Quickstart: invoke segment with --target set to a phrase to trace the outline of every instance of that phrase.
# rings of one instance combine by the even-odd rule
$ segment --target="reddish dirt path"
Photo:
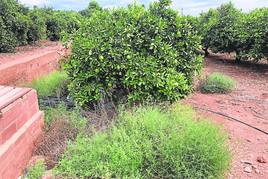
[[[30,82],[35,79],[43,75],[45,75],[59,68],[59,60],[63,59],[65,55],[68,55],[70,51],[62,46],[61,43],[57,42],[46,41],[42,41],[37,44],[32,46],[28,45],[28,46],[19,47],[16,51],[16,53],[0,53],[0,85],[19,85]]]
[[[37,44],[32,46],[30,45],[19,47],[16,49],[16,53],[0,53],[0,65],[9,62],[16,60],[22,60],[26,58],[37,56],[43,53],[48,53],[46,52],[62,49],[62,45],[58,42],[46,41],[42,41]]]
[[[220,72],[230,76],[237,81],[236,88],[232,93],[224,95],[220,94],[204,94],[197,92],[184,101],[187,103],[198,108],[208,109],[217,112],[233,117],[258,128],[268,133],[268,66],[242,65],[238,65],[229,60],[221,60],[222,57],[218,56],[206,58],[205,63],[204,73],[209,74],[213,72]],[[268,178],[268,135],[228,118],[214,113],[199,109],[197,110],[217,123],[222,125],[229,134],[229,140],[233,156],[232,166],[229,173],[226,178],[238,178],[245,179],[250,178],[263,179]],[[262,163],[257,161],[258,156],[266,159],[266,163]]]

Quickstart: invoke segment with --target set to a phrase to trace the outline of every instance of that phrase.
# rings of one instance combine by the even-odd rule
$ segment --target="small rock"
[[[259,174],[261,172],[257,169],[255,169],[255,173]]]
[[[257,157],[257,162],[262,163],[267,163],[266,159],[262,156],[258,156],[260,157]]]
[[[247,164],[251,165],[253,163],[251,161],[245,160],[241,160],[241,163]]]
[[[252,165],[253,170],[254,169],[257,169],[257,166],[256,165]]]
[[[252,167],[250,166],[248,166],[244,168],[244,172],[251,173],[252,171]]]

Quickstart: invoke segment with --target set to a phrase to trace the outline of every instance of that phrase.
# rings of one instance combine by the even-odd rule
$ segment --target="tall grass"
[[[229,166],[230,158],[228,147],[226,145],[226,135],[217,127],[206,120],[196,121],[194,112],[190,108],[179,105],[174,105],[171,109],[164,111],[157,107],[143,107],[130,111],[122,112],[116,125],[106,132],[102,133],[97,133],[91,137],[79,137],[75,144],[70,145],[56,170],[56,174],[63,177],[78,178],[85,178],[89,177],[96,178],[191,178],[223,178],[225,173]]]
[[[66,87],[67,75],[64,71],[56,71],[49,74],[50,75],[43,76],[35,80],[31,83],[26,85],[27,86],[37,90],[38,95],[41,97],[54,96],[61,95],[61,93],[63,93]]]

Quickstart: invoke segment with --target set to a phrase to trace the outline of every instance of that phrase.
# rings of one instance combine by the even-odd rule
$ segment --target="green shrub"
[[[80,12],[80,13],[82,16],[91,17],[93,13],[95,13],[97,11],[101,11],[102,9],[102,8],[98,3],[97,1],[93,0],[91,1],[90,1],[87,8],[81,11]]]
[[[11,30],[7,28],[3,21],[2,17],[0,17],[0,53],[3,52],[10,52],[14,51],[15,47],[16,47],[17,43],[15,35]]]
[[[50,15],[47,19],[46,23],[47,29],[47,35],[50,40],[55,41],[60,39],[61,37],[61,33],[63,32],[72,33],[77,30],[80,26],[80,21],[82,20],[82,16],[79,13],[70,11],[52,11],[51,10]]]
[[[267,19],[268,19],[268,7],[264,8],[257,9],[243,16],[242,21],[241,27],[239,30],[240,34],[239,35],[239,58],[248,60],[252,60],[258,61],[265,58],[268,60],[268,23]]]
[[[27,36],[29,29],[30,24],[30,20],[28,16],[24,15],[25,14],[18,13],[16,19],[16,23],[14,24],[15,26],[15,33],[17,37],[18,46],[19,45],[27,45]]]
[[[52,9],[48,8],[38,8],[30,9],[22,5],[16,0],[0,0],[0,52],[13,52],[17,46],[31,44],[36,42],[39,40],[44,39],[48,36],[50,40],[59,40],[62,32],[72,33],[79,28],[82,17],[78,12],[68,11],[56,11]]]
[[[45,39],[46,39],[47,35],[46,34],[46,17],[44,16],[44,12],[43,12],[39,9],[34,9],[29,12],[29,17],[31,20],[29,26],[29,30],[27,35],[28,37],[28,43],[34,43],[40,40]]]
[[[224,75],[220,73],[211,73],[213,74],[209,75],[207,79],[203,82],[202,81],[201,88],[201,92],[206,93],[227,93],[231,91],[235,86],[235,81],[231,78],[228,76]]]
[[[72,49],[72,55],[67,67],[68,74],[70,81],[69,89],[72,97],[81,105],[86,105],[91,102],[97,102],[103,95],[111,94],[114,98],[118,99],[122,98],[122,95],[127,95],[130,101],[155,100],[166,100],[173,101],[185,96],[191,89],[192,79],[195,73],[199,71],[202,59],[195,53],[200,44],[200,38],[192,27],[187,18],[178,16],[177,12],[167,7],[171,2],[162,0],[158,3],[153,3],[148,10],[142,6],[136,5],[131,5],[127,8],[114,9],[114,10],[97,11],[89,18],[85,22],[74,37]]]
[[[45,174],[45,168],[44,161],[40,161],[42,160],[39,161],[33,166],[29,168],[27,176],[28,179],[41,179],[44,174]]]
[[[203,46],[206,48],[210,47],[214,52],[237,52],[238,48],[239,38],[238,39],[239,33],[238,28],[241,22],[242,12],[234,7],[233,3],[229,2],[230,3],[223,4],[218,8],[216,10],[211,10],[201,16],[201,22],[203,26],[202,28],[201,26],[203,37]]]
[[[49,74],[50,75],[43,76],[35,80],[30,84],[25,85],[29,87],[30,87],[36,90],[37,90],[37,92],[40,97],[55,96],[60,96],[64,91],[66,86],[67,80],[66,82],[67,77],[66,73],[62,71],[56,71]]]
[[[219,128],[205,120],[195,121],[195,115],[189,107],[184,107],[180,105],[174,105],[171,109],[165,112],[156,107],[139,108],[130,112],[124,112],[120,115],[118,123],[105,133],[97,133],[91,137],[79,137],[75,143],[69,146],[67,150],[55,171],[56,175],[73,178],[172,178],[223,178],[224,174],[229,167],[230,157],[229,151],[226,145],[226,137]]]
[[[219,15],[216,9],[209,9],[209,11],[204,13],[201,13],[199,20],[199,33],[201,34],[202,38],[202,43],[203,49],[205,52],[205,56],[209,55],[208,49],[212,47],[213,47],[213,41],[216,37],[217,40],[219,37],[215,32],[216,30],[214,27],[217,22],[218,16]]]
[[[16,46],[17,46],[17,41],[15,28],[17,12],[18,10],[18,3],[14,0],[0,0],[0,34],[0,52],[12,52],[14,51]]]
[[[236,60],[253,60],[257,62],[262,59],[268,59],[268,48],[267,41],[268,24],[266,19],[268,18],[268,8],[264,8],[256,9],[248,13],[242,13],[241,10],[236,9],[232,3],[228,3],[226,4],[222,4],[219,8],[215,9],[210,9],[207,13],[202,13],[199,19],[200,30],[199,31],[202,36],[202,43],[203,47],[206,53],[209,48],[215,52],[236,52]]]

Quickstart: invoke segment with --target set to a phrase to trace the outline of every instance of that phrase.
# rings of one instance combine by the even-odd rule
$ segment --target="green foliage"
[[[29,17],[23,14],[19,13],[18,13],[16,17],[16,23],[14,24],[15,26],[15,33],[17,37],[18,46],[19,45],[26,45],[27,43],[27,37],[28,39],[27,35],[29,30],[30,21]]]
[[[29,9],[20,4],[15,0],[0,0],[0,52],[13,52],[17,46],[31,44],[43,39],[49,38],[51,40],[59,40],[60,36],[63,31],[67,33],[72,33],[78,29],[82,20],[82,16],[78,12],[68,11],[54,11],[48,8],[39,8]]]
[[[206,13],[201,15],[201,22],[203,26],[202,28],[203,38],[203,45],[205,48],[209,47],[215,52],[232,52],[237,51],[238,37],[239,33],[237,30],[241,19],[242,13],[241,11],[236,9],[232,3],[231,2],[226,4],[222,4],[220,7],[215,10],[211,10]]]
[[[0,52],[10,52],[14,51],[15,47],[16,47],[17,43],[15,36],[15,34],[11,31],[10,30],[5,24],[1,16],[0,18]]]
[[[268,28],[268,9],[267,7],[265,8],[257,9],[247,14],[246,13],[242,19],[241,29],[240,27],[239,31],[240,31],[239,38],[240,46],[239,44],[239,49],[240,53],[239,54],[241,59],[252,59],[256,61],[266,58],[268,60]]]
[[[93,13],[98,12],[96,11],[101,11],[102,9],[102,8],[98,3],[97,1],[94,0],[90,1],[90,2],[87,8],[81,11],[80,12],[81,15],[87,17],[91,17]]]
[[[53,41],[58,40],[60,39],[61,35],[62,32],[64,31],[68,33],[72,33],[77,30],[80,26],[80,21],[82,17],[76,12],[69,11],[71,12],[65,11],[53,11],[49,12],[51,13],[49,17],[46,22],[47,30],[47,35],[49,39]]]
[[[53,122],[60,121],[62,121],[63,120],[68,122],[72,128],[76,129],[81,132],[85,127],[87,122],[85,118],[82,117],[78,108],[72,110],[68,110],[66,106],[63,104],[61,104],[54,108],[51,107],[46,109],[45,112],[45,122],[47,127],[49,128]]]
[[[46,18],[44,14],[41,10],[36,8],[29,12],[29,18],[31,19],[29,29],[27,36],[28,36],[28,43],[34,43],[38,41],[39,40],[46,39],[47,36],[46,31]]]
[[[46,23],[47,33],[48,38],[53,41],[59,40],[61,37],[62,33],[66,33],[71,34],[77,31],[79,28],[83,20],[82,16],[78,13],[73,11],[54,11],[48,10],[49,12]]]
[[[0,34],[0,52],[10,52],[14,51],[17,44],[16,31],[13,29],[15,29],[16,19],[18,9],[18,5],[15,0],[0,0]]]
[[[224,75],[220,73],[211,73],[213,74],[209,75],[207,79],[203,82],[202,81],[201,87],[201,91],[204,93],[227,93],[231,91],[232,91],[235,86],[235,81],[231,78],[228,76]]]
[[[216,35],[214,26],[215,26],[216,23],[218,18],[218,14],[216,10],[214,9],[209,9],[209,11],[200,15],[199,22],[199,32],[203,38],[202,39],[202,43],[204,51],[205,50],[207,56],[208,54],[208,48],[213,46],[212,42]],[[220,37],[215,37],[218,38]]]
[[[268,53],[268,45],[267,41],[268,35],[268,21],[267,23],[268,15],[268,8],[257,9],[249,13],[242,13],[240,10],[236,9],[232,3],[222,4],[218,9],[211,9],[207,12],[202,14],[199,19],[200,24],[200,33],[203,37],[202,42],[204,50],[208,50],[208,47],[215,52],[236,52],[237,60],[253,60],[258,61],[262,59],[267,59]]]
[[[38,79],[35,80],[30,84],[25,85],[28,86],[36,90],[39,96],[39,97],[56,96],[54,95],[60,96],[64,91],[66,87],[67,83],[67,75],[65,72],[61,71],[56,71],[49,74],[50,75],[43,76]]]
[[[42,177],[45,173],[45,166],[44,161],[40,161],[42,160],[39,161],[33,166],[29,168],[27,176],[28,179],[41,179]]]
[[[71,59],[66,67],[70,81],[69,89],[72,97],[81,105],[87,105],[88,103],[98,101],[103,95],[110,94],[117,99],[122,98],[122,94],[128,96],[129,101],[156,100],[168,100],[173,101],[185,96],[191,89],[191,85],[194,74],[200,70],[202,58],[197,55],[195,50],[199,48],[200,42],[200,38],[186,18],[178,16],[177,12],[165,6],[165,0],[151,5],[149,9],[145,9],[143,6],[135,5],[131,5],[127,8],[123,8],[96,12],[89,18],[86,21],[75,35],[73,42]]]
[[[176,104],[171,109],[164,112],[157,107],[148,107],[138,108],[130,112],[122,112],[117,123],[117,124],[105,133],[97,133],[90,137],[79,137],[75,143],[70,145],[67,150],[55,171],[57,175],[68,178],[223,178],[225,173],[229,166],[230,158],[230,154],[226,144],[226,137],[219,128],[205,120],[195,121],[194,113],[190,108]]]

